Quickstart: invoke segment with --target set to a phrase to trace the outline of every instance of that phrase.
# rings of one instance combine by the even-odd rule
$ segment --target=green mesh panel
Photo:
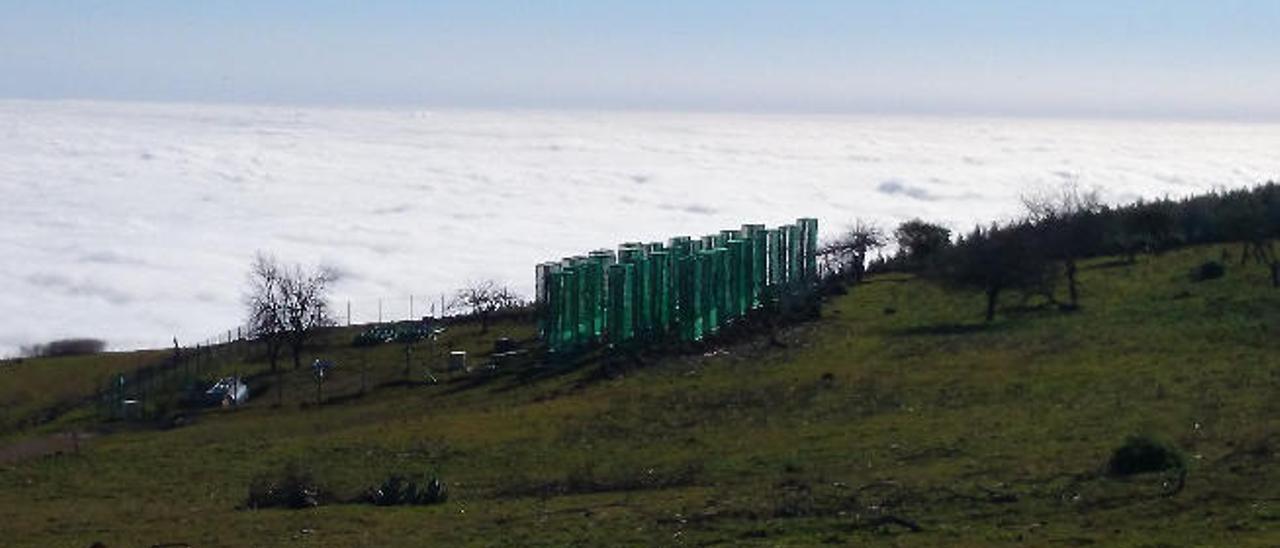
[[[768,243],[765,225],[755,224],[743,225],[743,231],[750,246],[750,262],[747,275],[750,280],[749,297],[750,301],[748,305],[749,309],[757,308],[762,304],[764,289],[768,283],[767,265],[768,261]]]
[[[777,287],[781,286],[785,281],[784,251],[785,247],[784,232],[779,229],[772,229],[767,231],[766,235],[767,239],[767,258],[768,280],[767,287],[771,290],[770,293],[774,293]]]
[[[631,280],[631,289],[634,336],[638,338],[647,338],[651,333],[651,321],[652,315],[651,306],[650,263],[642,248],[633,257],[630,264],[635,268]]]
[[[560,320],[561,344],[563,348],[567,350],[573,348],[576,338],[577,315],[576,310],[577,295],[576,286],[577,275],[575,270],[571,267],[562,267],[561,274],[561,300],[560,304],[561,312]]]
[[[629,342],[634,336],[632,316],[632,299],[631,290],[633,286],[634,270],[634,265],[621,263],[610,266],[609,271],[609,342],[615,346]]]
[[[551,330],[549,326],[556,319],[550,304],[550,294],[551,274],[555,267],[555,263],[541,263],[535,267],[535,306],[538,312],[538,322],[537,327],[540,338],[548,339]]]
[[[723,280],[724,286],[724,308],[722,312],[722,325],[727,324],[739,317],[737,306],[737,299],[740,288],[739,272],[741,255],[740,243],[734,244],[739,240],[728,240],[726,244],[723,262],[725,272]]]
[[[602,340],[619,345],[639,338],[656,339],[671,335],[687,340],[697,340],[770,301],[812,289],[817,278],[817,219],[801,218],[794,224],[771,229],[759,224],[744,224],[740,230],[724,230],[696,239],[685,236],[673,237],[666,244],[633,242],[621,244],[616,252],[598,250],[585,257],[574,257],[535,266],[535,299],[539,316],[538,330],[552,352],[576,350]]]
[[[801,218],[797,222],[803,232],[802,253],[801,263],[804,274],[804,280],[810,284],[817,282],[817,256],[818,234],[818,220],[815,218]]]
[[[543,309],[545,314],[543,319],[544,339],[552,352],[559,352],[564,351],[560,323],[563,316],[562,304],[563,286],[563,274],[557,270],[552,270],[547,273],[545,292],[546,304]]]
[[[750,296],[750,248],[748,242],[744,240],[736,239],[728,242],[730,269],[729,283],[730,287],[730,312],[729,317],[733,319],[741,318],[745,314]]]
[[[702,302],[700,324],[702,334],[708,334],[713,333],[717,330],[720,312],[721,296],[719,281],[720,268],[718,257],[718,248],[702,250],[698,255],[698,260],[701,265],[699,285],[701,290],[700,295]]]
[[[651,291],[650,297],[653,320],[653,333],[657,336],[664,336],[671,330],[671,312],[669,306],[671,300],[670,257],[669,252],[662,250],[651,250],[650,255]]]
[[[691,245],[691,238],[687,236],[672,237],[668,242],[671,255],[676,258],[689,256],[692,252]]]
[[[682,313],[687,322],[687,340],[696,341],[702,339],[703,335],[704,322],[703,313],[705,302],[703,298],[703,280],[708,262],[699,254],[693,254],[685,259],[686,267],[684,274],[687,282],[686,291],[682,297],[682,304],[686,310]]]
[[[787,246],[786,268],[787,272],[787,284],[792,285],[797,283],[802,279],[801,264],[801,235],[799,227],[795,225],[788,225],[784,227],[786,232]]]
[[[608,269],[614,262],[614,252],[606,250],[597,250],[590,254],[593,266],[593,282],[596,301],[594,316],[593,336],[597,340],[603,340],[607,335],[608,313]]]

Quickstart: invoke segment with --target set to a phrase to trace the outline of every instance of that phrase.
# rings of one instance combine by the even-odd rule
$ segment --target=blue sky
[[[1280,0],[1023,1],[714,1],[710,0],[413,2],[403,1],[116,1],[0,0],[0,97],[450,107],[604,108],[1164,117],[1280,119]]]

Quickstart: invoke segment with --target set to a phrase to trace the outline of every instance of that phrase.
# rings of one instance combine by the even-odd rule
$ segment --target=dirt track
[[[0,446],[0,464],[9,464],[46,455],[64,453],[75,453],[94,435],[85,433],[64,432],[42,437],[25,440],[5,446]]]

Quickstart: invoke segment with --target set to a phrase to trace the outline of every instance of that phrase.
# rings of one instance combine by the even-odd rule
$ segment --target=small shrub
[[[420,333],[410,330],[398,330],[394,338],[394,342],[405,344],[415,343],[421,341],[423,337]]]
[[[389,477],[378,487],[367,491],[363,501],[380,506],[413,505],[427,505],[443,503],[447,501],[447,490],[445,485],[438,477],[424,478],[419,481],[409,479],[404,476],[396,474]]]
[[[251,509],[270,508],[281,508],[298,509],[316,507],[322,503],[323,491],[310,473],[293,464],[289,464],[280,475],[266,474],[255,477],[250,484],[246,507]]]
[[[391,332],[385,328],[379,327],[375,327],[360,333],[353,338],[352,346],[357,347],[364,347],[380,345],[390,340],[392,336]]]
[[[1190,277],[1193,282],[1198,282],[1221,278],[1225,275],[1225,268],[1223,264],[1216,261],[1207,261],[1192,270]]]
[[[446,485],[438,478],[433,477],[427,484],[425,490],[419,492],[418,504],[435,504],[447,502],[448,497]]]
[[[1171,470],[1185,470],[1185,459],[1181,451],[1170,443],[1145,435],[1127,437],[1125,442],[1113,452],[1108,464],[1108,474],[1120,477],[1143,473]]]
[[[375,346],[383,342],[371,333],[365,332],[357,335],[353,338],[352,345],[354,347],[364,347]]]

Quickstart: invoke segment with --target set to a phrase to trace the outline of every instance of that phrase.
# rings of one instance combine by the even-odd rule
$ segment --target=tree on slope
[[[289,347],[295,370],[300,367],[302,350],[316,329],[332,323],[329,316],[328,288],[338,277],[333,270],[321,267],[310,271],[299,265],[284,265],[273,256],[260,252],[254,258],[249,275],[249,286],[244,296],[247,311],[250,336],[263,343],[266,355],[273,371],[278,371],[278,359],[285,346]]]
[[[284,334],[286,329],[284,319],[283,269],[273,256],[260,252],[255,255],[248,277],[248,287],[243,297],[248,316],[248,330],[250,338],[255,339],[263,344],[264,350],[273,372],[278,371],[278,360],[284,344]]]
[[[932,257],[951,245],[951,232],[947,228],[918,219],[914,219],[902,223],[894,230],[893,237],[899,248],[898,255],[911,269],[920,269],[925,268]]]
[[[286,270],[282,280],[284,322],[294,367],[297,370],[301,364],[301,354],[307,342],[318,329],[334,324],[329,314],[328,292],[330,287],[338,278],[336,271],[329,268],[319,267],[313,270],[304,269],[301,265],[294,265]]]
[[[1242,243],[1240,263],[1243,267],[1250,259],[1269,268],[1273,287],[1280,287],[1280,256],[1275,251],[1272,240],[1275,234],[1280,233],[1280,192],[1273,187],[1263,187],[1254,192],[1236,192],[1234,200],[1224,202],[1220,207],[1220,217],[1225,237]]]
[[[1079,295],[1077,277],[1077,261],[1093,252],[1101,245],[1106,227],[1100,215],[1103,207],[1098,191],[1081,189],[1073,180],[1054,190],[1023,194],[1022,200],[1039,238],[1045,245],[1050,256],[1063,264],[1068,286],[1070,306],[1074,308],[1078,307]]]
[[[848,230],[824,246],[820,253],[827,258],[836,274],[846,277],[855,284],[864,280],[867,264],[867,255],[871,251],[882,247],[888,242],[884,231],[874,224],[858,219]]]
[[[1047,279],[1053,275],[1047,256],[1032,236],[1033,227],[1026,223],[1004,227],[993,225],[988,228],[978,227],[941,253],[928,275],[953,288],[980,289],[986,297],[985,318],[988,323],[994,319],[1000,295],[1007,290],[1037,290],[1047,284]]]
[[[493,314],[503,309],[518,306],[520,302],[519,296],[511,289],[493,280],[485,280],[471,283],[457,292],[454,302],[455,306],[463,308],[478,317],[481,322],[481,332],[487,332]]]

